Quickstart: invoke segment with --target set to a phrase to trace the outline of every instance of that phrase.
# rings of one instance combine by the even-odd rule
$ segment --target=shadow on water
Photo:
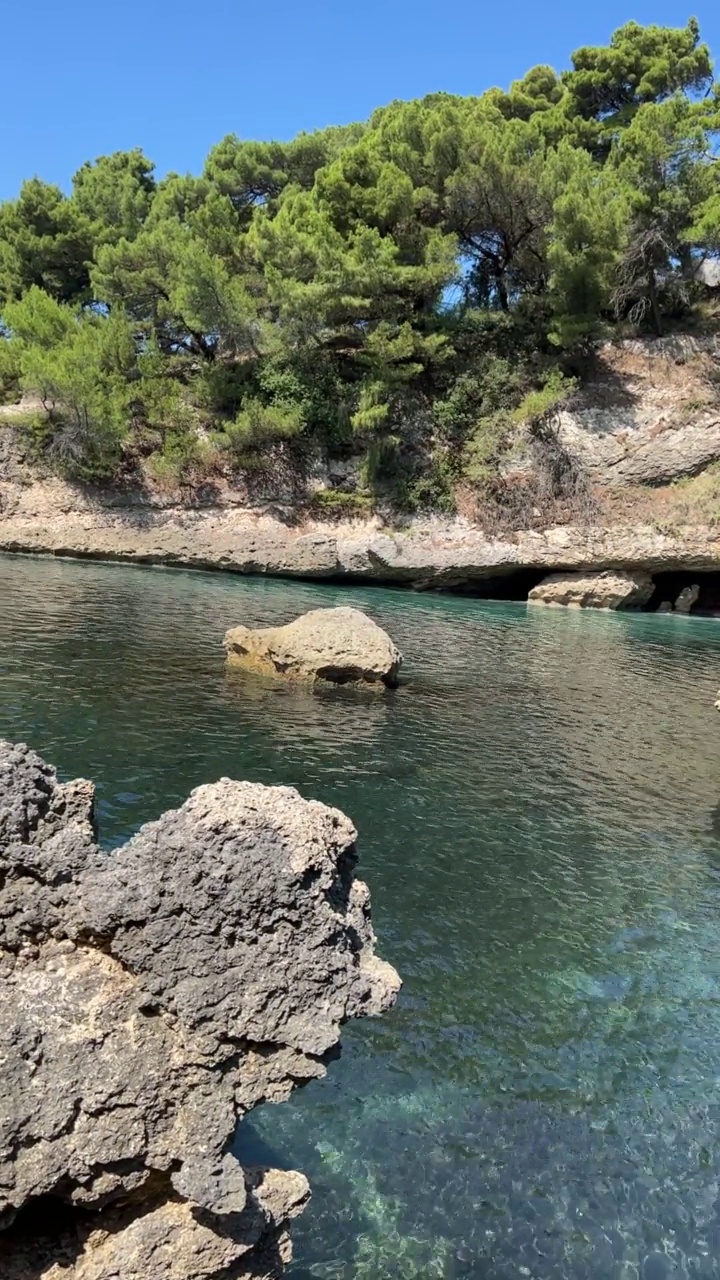
[[[252,1120],[245,1118],[238,1127],[233,1146],[233,1152],[246,1167],[264,1167],[289,1170],[294,1167],[288,1162],[285,1154],[270,1143],[257,1129]]]
[[[720,842],[720,800],[711,808],[710,813],[710,829],[714,837]]]

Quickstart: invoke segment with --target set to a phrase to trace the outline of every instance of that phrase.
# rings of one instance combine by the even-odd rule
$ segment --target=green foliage
[[[249,370],[245,362],[216,360],[206,364],[200,372],[194,385],[195,398],[201,412],[206,413],[212,421],[221,418],[234,417],[248,391],[248,383],[254,381],[254,370]]]
[[[237,456],[243,457],[248,451],[255,451],[266,445],[293,438],[302,432],[304,425],[303,415],[300,409],[289,406],[267,404],[257,399],[247,399],[233,421],[226,424],[224,431],[225,442],[229,450]]]
[[[20,352],[18,345],[6,341],[0,343],[0,404],[13,404],[20,398],[22,370]]]
[[[623,190],[628,211],[625,243],[616,274],[615,310],[641,322],[648,318],[659,335],[663,330],[663,296],[683,294],[687,304],[694,246],[700,241],[712,249],[717,228],[718,177],[712,141],[720,126],[720,110],[712,101],[690,102],[679,94],[660,104],[641,107],[618,143],[608,165]]]
[[[71,203],[58,188],[34,178],[24,183],[18,199],[0,204],[0,308],[11,300],[20,298],[31,286],[39,287],[60,301],[85,300],[89,289],[88,261],[92,251],[91,234]]]
[[[71,202],[74,212],[88,228],[94,244],[113,243],[122,238],[133,239],[140,231],[150,210],[155,190],[152,162],[147,159],[139,148],[129,152],[118,152],[84,164],[73,178],[73,194]]]
[[[75,328],[76,318],[71,309],[61,304],[34,284],[19,300],[6,305],[3,312],[3,321],[10,335],[9,347],[19,352],[35,347],[45,351],[51,350],[64,342]]]
[[[446,207],[448,220],[470,265],[465,289],[477,306],[498,306],[506,312],[522,293],[541,285],[551,210],[545,177],[546,149],[542,136],[531,122],[504,119],[474,112],[465,125],[461,162],[447,185]]]
[[[154,478],[162,484],[168,485],[189,483],[194,473],[202,468],[204,457],[203,445],[195,431],[189,429],[181,422],[171,426],[164,432],[162,447],[151,456],[150,463],[150,471]]]
[[[611,304],[618,265],[626,234],[627,220],[627,195],[609,181],[606,169],[598,169],[587,152],[562,144],[549,167],[548,180],[557,192],[553,202],[547,263],[550,272],[548,293],[553,306],[554,320],[549,335],[551,341],[562,347],[573,348],[598,335]]]
[[[691,19],[685,28],[675,29],[652,25],[645,27],[631,21],[616,31],[608,47],[583,47],[572,55],[573,70],[562,76],[568,89],[571,109],[584,118],[600,120],[613,124],[626,123],[643,104],[655,104],[676,93],[702,92],[712,83],[712,64],[708,47],[701,42],[697,19]]]
[[[327,449],[365,452],[367,483],[378,497],[392,494],[411,510],[450,503],[460,477],[479,484],[496,475],[520,418],[540,416],[570,390],[561,373],[574,357],[618,324],[662,332],[667,320],[690,315],[700,296],[696,266],[720,254],[720,90],[713,88],[710,55],[693,20],[680,29],[626,23],[605,47],[581,47],[563,73],[538,65],[509,87],[466,98],[438,92],[414,102],[392,102],[363,123],[306,134],[282,143],[225,138],[211,150],[201,176],[171,174],[156,182],[152,163],[139,149],[102,156],[77,171],[69,196],[36,178],[24,184],[17,199],[0,205],[0,398],[31,390],[46,406],[36,437],[45,456],[67,472],[94,477],[155,454],[155,474],[187,480],[209,466],[207,436],[234,465],[259,465],[266,447],[302,436]]]
[[[465,459],[463,471],[465,479],[478,484],[486,482],[496,474],[498,460],[509,438],[512,422],[510,415],[506,411],[500,410],[479,419],[472,433],[468,438],[465,451]]]
[[[351,423],[355,431],[359,433],[375,433],[387,426],[390,416],[389,390],[381,380],[371,380],[365,382],[361,387],[357,408],[351,418]]]
[[[394,507],[411,514],[433,511],[451,514],[455,511],[455,490],[463,475],[460,458],[447,450],[437,450],[424,464],[415,469],[405,468],[395,475],[391,493],[392,503]]]
[[[527,381],[527,372],[516,363],[502,356],[491,355],[478,362],[475,370],[471,373],[463,373],[454,380],[449,394],[435,404],[435,417],[443,437],[450,441],[462,441],[472,434],[480,420],[489,418],[501,411],[513,409],[523,394]]]
[[[513,413],[513,420],[518,423],[538,421],[567,401],[577,387],[577,380],[564,375],[561,370],[556,368],[551,370],[540,387],[528,392]]]
[[[355,517],[367,516],[372,512],[373,500],[369,493],[349,492],[332,489],[318,490],[313,496],[311,505],[314,512],[321,519],[347,519]]]
[[[36,430],[37,446],[63,473],[78,479],[99,480],[112,475],[118,466],[131,408],[132,384],[129,376],[136,364],[132,334],[124,317],[120,314],[105,318],[90,315],[75,321],[60,341],[52,346],[26,345],[21,355],[23,389],[42,399],[46,414]]]

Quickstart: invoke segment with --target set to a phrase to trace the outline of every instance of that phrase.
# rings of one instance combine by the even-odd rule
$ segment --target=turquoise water
[[[406,979],[399,1007],[385,1019],[347,1027],[342,1061],[288,1104],[256,1112],[237,1138],[242,1153],[306,1171],[314,1187],[313,1205],[295,1227],[295,1280],[317,1277],[579,1277],[656,1280],[666,1276],[720,1277],[720,720],[712,705],[720,680],[720,622],[653,615],[591,615],[451,598],[87,564],[0,557],[0,736],[28,740],[68,776],[83,774],[97,780],[102,838],[109,848],[203,782],[225,775],[291,784],[350,813],[360,831],[361,872],[371,885],[380,950]],[[386,698],[339,690],[318,695],[225,674],[220,641],[228,624],[285,621],[308,607],[339,602],[360,605],[390,630],[406,654],[406,685]]]

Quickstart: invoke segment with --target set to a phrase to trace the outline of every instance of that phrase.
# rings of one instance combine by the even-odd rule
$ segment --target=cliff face
[[[697,338],[674,336],[662,339],[629,341],[600,348],[593,374],[583,383],[568,406],[557,414],[555,424],[561,444],[597,484],[621,486],[662,486],[699,473],[720,458],[720,338]]]
[[[637,523],[562,525],[492,536],[465,519],[420,518],[396,527],[378,520],[338,524],[307,522],[299,527],[272,513],[231,509],[195,510],[180,507],[146,511],[87,507],[66,511],[67,488],[52,486],[58,505],[47,505],[0,520],[0,551],[17,551],[180,566],[289,577],[393,583],[423,588],[492,587],[499,579],[529,571],[539,578],[554,570],[623,568],[659,572],[720,570],[720,526],[704,522],[675,524],[671,521],[649,519],[645,513]]]
[[[277,1275],[290,1254],[287,1223],[306,1203],[310,1190],[302,1174],[242,1167],[230,1149],[238,1120],[261,1101],[283,1101],[300,1083],[323,1074],[346,1018],[380,1013],[393,1003],[400,983],[393,969],[374,955],[367,888],[353,877],[356,833],[345,815],[301,798],[294,790],[225,781],[197,789],[182,808],[145,827],[123,848],[105,857],[94,844],[91,783],[59,784],[53,770],[28,748],[0,742],[0,1059],[3,1065],[0,1116],[0,1273],[4,1280],[198,1280]]]
[[[423,587],[473,587],[524,571],[537,575],[554,570],[622,568],[652,572],[720,570],[720,338],[676,337],[608,345],[599,351],[594,370],[568,404],[544,425],[553,437],[554,461],[582,476],[585,501],[558,521],[558,506],[552,500],[502,524],[478,520],[470,509],[465,517],[402,518],[389,515],[332,523],[311,519],[297,504],[297,497],[281,479],[251,506],[246,493],[223,489],[194,495],[192,501],[150,491],[94,492],[56,480],[36,480],[8,447],[10,426],[0,427],[0,549],[122,559],[288,576],[398,582]],[[531,428],[521,428],[504,472],[521,479],[544,464]],[[330,461],[315,468],[314,487],[331,484],[333,467]]]

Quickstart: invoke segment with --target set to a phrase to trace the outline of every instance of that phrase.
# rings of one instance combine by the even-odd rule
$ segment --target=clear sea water
[[[315,1190],[311,1207],[295,1226],[294,1279],[390,1280],[395,1277],[570,1277],[615,1280],[720,1277],[720,718],[712,706],[720,680],[720,620],[550,611],[458,598],[13,557],[0,559],[0,735],[30,742],[68,777],[85,774],[97,782],[101,836],[108,849],[203,782],[225,775],[292,785],[349,813],[360,830],[361,874],[371,885],[380,952],[398,967],[406,984],[397,1010],[381,1020],[346,1027],[341,1061],[288,1104],[256,1111],[237,1137],[243,1156],[305,1170]],[[228,624],[285,622],[309,607],[338,603],[363,607],[392,633],[406,655],[405,684],[396,694],[370,697],[347,689],[316,694],[225,673],[221,641]]]

